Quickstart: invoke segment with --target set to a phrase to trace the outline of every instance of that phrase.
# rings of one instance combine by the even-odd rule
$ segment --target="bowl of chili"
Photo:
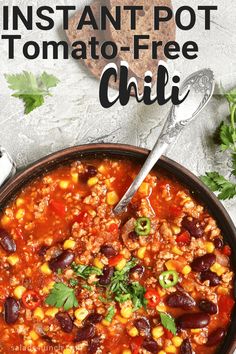
[[[204,246],[209,250],[202,255],[202,245],[191,260],[183,274],[181,262],[185,262],[185,253],[191,245],[201,239],[204,222],[192,224],[196,217],[188,214],[181,218],[183,224],[180,229],[176,224],[171,234],[164,237],[163,244],[171,237],[174,241],[169,258],[165,248],[165,254],[161,255],[162,245],[158,245],[159,258],[155,258],[155,267],[159,268],[154,283],[151,282],[154,253],[148,254],[150,237],[154,237],[155,221],[146,211],[136,210],[138,202],[132,204],[136,217],[133,221],[129,214],[123,216],[122,225],[125,248],[120,250],[118,246],[113,247],[110,242],[100,245],[95,260],[87,264],[81,255],[80,265],[73,251],[74,241],[68,230],[75,230],[76,238],[80,237],[77,227],[83,225],[84,229],[91,227],[91,218],[95,218],[96,206],[88,213],[88,208],[73,213],[73,218],[68,218],[68,206],[63,203],[52,182],[54,171],[59,171],[62,179],[57,182],[70,201],[71,194],[79,203],[81,198],[87,198],[87,185],[91,188],[100,183],[97,173],[98,167],[93,164],[97,160],[101,166],[106,159],[113,161],[112,169],[115,174],[109,178],[103,179],[109,195],[111,208],[125,190],[150,151],[127,145],[109,144],[95,144],[69,148],[55,153],[36,162],[10,180],[0,189],[1,222],[0,233],[0,252],[3,262],[0,266],[1,309],[0,326],[3,336],[2,352],[5,354],[11,345],[18,345],[18,353],[23,352],[20,345],[31,344],[38,340],[44,340],[61,353],[73,353],[75,343],[86,343],[79,348],[81,353],[96,353],[105,342],[105,349],[110,348],[108,342],[114,341],[111,353],[154,353],[158,352],[189,353],[193,352],[188,336],[194,341],[194,349],[196,353],[223,353],[232,354],[236,346],[235,330],[236,318],[233,295],[234,282],[232,278],[230,296],[219,281],[224,277],[226,284],[226,258],[230,257],[230,270],[236,272],[236,257],[233,245],[236,240],[236,232],[232,221],[223,206],[211,192],[202,184],[200,180],[183,167],[163,156],[155,168],[153,173],[139,191],[141,200],[149,200],[154,211],[158,211],[160,217],[166,220],[170,214],[173,220],[177,220],[183,210],[183,204],[176,205],[170,198],[172,188],[178,195],[180,186],[186,206],[188,202],[199,200],[198,213],[205,213],[204,217],[212,223],[217,222],[217,227],[213,227],[211,239],[204,240]],[[59,230],[55,226],[53,237],[45,237],[44,232],[48,231],[43,222],[38,222],[38,232],[30,230],[34,221],[25,214],[24,201],[30,191],[34,196],[43,185],[45,196],[37,201],[33,217],[40,220],[44,217],[40,210],[46,206],[50,211],[46,222],[50,223],[53,216],[67,222]],[[89,311],[89,305],[74,289],[82,282],[81,292],[87,291],[85,299],[95,285],[89,281],[91,276],[99,283],[100,303],[106,305],[97,312]],[[199,292],[203,283],[210,295],[203,299],[194,298],[185,292],[191,288],[196,273],[198,278]],[[42,324],[47,316],[60,324],[61,333],[50,335]],[[116,243],[121,224],[110,218],[106,225],[109,236]],[[70,177],[77,183],[79,174],[80,181],[86,184],[86,189],[79,186],[74,197],[73,188],[63,167],[70,165]],[[107,329],[114,323],[120,323],[114,328],[121,331],[125,341],[113,337]],[[20,333],[20,315],[31,329],[26,335]],[[208,300],[220,286],[221,291],[217,302]],[[158,201],[151,195],[150,184],[154,190],[157,186],[163,197],[155,195]],[[35,267],[40,258],[44,260],[40,266],[41,273],[36,277]],[[24,250],[24,262],[20,260],[21,254],[16,255],[16,245]],[[121,180],[115,194],[112,186],[113,178]],[[195,274],[190,282],[185,282],[189,269]],[[205,329],[211,320],[214,324],[209,335]],[[148,282],[144,283],[142,279],[144,273],[150,271]],[[53,284],[46,284],[44,277],[51,279],[53,273]],[[99,338],[100,325],[106,328]],[[91,233],[98,239],[96,226]],[[162,226],[162,234],[168,233],[168,228]],[[22,280],[18,275],[20,270],[25,272]],[[54,247],[54,239],[60,244],[60,248]],[[168,206],[168,210],[162,207],[163,199]],[[124,227],[129,229],[127,242]],[[58,342],[64,345],[63,349],[57,349]],[[133,248],[137,240],[141,240],[137,248]],[[164,264],[159,265],[158,260],[163,257]],[[10,273],[16,265],[18,273]],[[80,302],[88,304],[82,308],[78,306]],[[9,283],[9,278],[14,279],[16,284]],[[101,344],[104,334],[108,340]],[[81,165],[72,165],[77,161],[82,161]],[[147,308],[149,316],[145,316],[144,308]],[[158,308],[158,319],[153,319]],[[193,328],[192,321],[198,324],[197,328]],[[52,193],[54,198],[44,199]],[[130,276],[133,281],[124,283]],[[39,241],[39,235],[43,236],[41,245]],[[27,255],[26,246],[32,250]],[[135,307],[138,312],[137,316],[133,314]],[[18,329],[11,333],[11,326]],[[35,244],[32,234],[38,239]],[[25,233],[27,237],[27,245],[24,241]],[[5,268],[7,275],[2,276]],[[37,352],[42,353],[39,345]],[[123,168],[123,174],[117,171]],[[155,175],[155,171],[160,171],[159,175]],[[87,205],[93,205],[87,199]],[[145,265],[143,259],[149,259]],[[174,311],[169,315],[170,307]],[[142,254],[145,247],[146,256]],[[173,322],[177,318],[174,329]],[[158,246],[152,244],[153,249]]]

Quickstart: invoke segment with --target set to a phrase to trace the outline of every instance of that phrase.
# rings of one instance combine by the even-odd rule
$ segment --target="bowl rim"
[[[84,159],[94,157],[127,157],[131,159],[137,159],[141,161],[145,159],[149,154],[150,150],[126,144],[102,143],[92,144],[79,145],[63,149],[46,156],[34,162],[24,169],[16,174],[12,179],[5,183],[0,189],[0,210],[14,197],[21,188],[33,179],[58,166],[77,159]],[[216,220],[223,233],[233,250],[232,262],[236,274],[236,253],[233,247],[233,243],[236,242],[236,228],[231,218],[221,202],[216,197],[203,183],[201,180],[186,168],[168,157],[162,156],[153,169],[158,167],[171,174],[191,191],[193,191],[195,197],[200,200],[207,208]],[[217,352],[219,354],[233,354],[236,347],[236,333],[233,329],[236,325],[236,306],[233,312],[231,324],[229,328],[224,342],[221,347]]]

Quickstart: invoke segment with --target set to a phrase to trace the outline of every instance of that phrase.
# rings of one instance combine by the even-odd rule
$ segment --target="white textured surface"
[[[0,41],[0,142],[11,154],[17,162],[18,166],[25,166],[29,163],[47,154],[65,147],[77,144],[100,142],[107,142],[126,143],[151,148],[156,140],[168,110],[167,106],[161,108],[156,105],[148,107],[136,103],[133,98],[126,107],[122,107],[118,104],[107,111],[101,107],[98,98],[98,82],[90,76],[81,64],[72,59],[66,60],[43,60],[39,59],[32,61],[24,59],[21,50],[21,45],[17,44],[16,59],[11,61],[7,59],[7,46],[5,41]],[[192,0],[191,4],[195,9],[199,5],[217,4],[219,9],[212,18],[212,31],[203,31],[204,21],[202,14],[197,19],[197,26],[189,32],[178,31],[177,36],[180,43],[190,39],[198,42],[200,51],[198,59],[193,61],[180,59],[169,64],[172,72],[175,68],[185,77],[188,73],[207,66],[214,70],[217,82],[221,82],[227,87],[236,86],[236,29],[235,24],[236,2],[232,0],[225,1],[219,0]],[[223,99],[213,98],[208,107],[190,127],[186,129],[178,141],[169,152],[168,156],[181,163],[197,175],[216,169],[227,176],[229,169],[230,160],[215,147],[212,140],[212,132],[227,115],[227,105]],[[11,92],[7,87],[3,74],[23,71],[30,70],[35,73],[40,73],[44,70],[57,76],[62,81],[55,91],[53,97],[47,99],[46,104],[27,116],[23,116],[23,105],[20,100],[10,97]],[[61,17],[57,16],[55,30],[43,33],[36,29],[30,33],[23,29],[19,32],[23,35],[22,43],[26,40],[58,40],[64,38],[64,34],[61,30]],[[1,5],[32,5],[48,5],[45,0],[36,1],[32,0],[2,0]],[[236,208],[235,199],[224,204],[236,223]],[[174,0],[174,6],[189,5],[189,0]],[[68,4],[66,0],[52,0],[49,5]],[[80,4],[86,2],[81,0]]]

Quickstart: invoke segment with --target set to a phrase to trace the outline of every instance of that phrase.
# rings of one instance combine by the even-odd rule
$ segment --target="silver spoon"
[[[125,211],[132,198],[148,174],[159,159],[168,149],[169,146],[175,142],[183,129],[199,114],[209,101],[213,93],[215,84],[213,72],[209,69],[203,69],[192,74],[185,80],[180,88],[180,94],[183,94],[190,90],[189,94],[186,100],[178,106],[172,106],[172,107],[159,137],[155,145],[137,176],[118,204],[114,209],[114,214],[119,214]]]

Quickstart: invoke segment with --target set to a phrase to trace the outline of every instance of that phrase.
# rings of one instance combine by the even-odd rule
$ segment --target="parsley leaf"
[[[229,105],[230,117],[230,123],[226,122],[222,122],[219,128],[219,143],[223,152],[231,152],[232,170],[232,175],[236,176],[236,88],[228,92],[224,92],[224,95],[227,100]],[[201,175],[201,180],[214,192],[218,192],[218,198],[221,200],[231,199],[236,196],[236,183],[233,182],[220,175],[218,172],[209,172],[202,176]]]
[[[207,172],[206,175],[201,177],[201,180],[214,192],[218,192],[218,198],[221,200],[232,199],[235,195],[236,197],[236,184],[233,183],[227,180],[217,172]]]
[[[47,96],[51,96],[49,89],[57,86],[59,81],[54,75],[50,75],[45,72],[43,72],[41,76],[37,76],[37,77],[30,72],[23,71],[21,74],[15,74],[11,75],[5,74],[5,77],[8,83],[10,89],[14,90],[16,92],[12,96],[20,99],[24,101],[25,107],[25,114],[28,114],[35,109],[41,106],[44,102],[44,98]]]
[[[101,275],[103,274],[101,269],[98,268],[93,266],[82,265],[73,263],[72,266],[72,268],[75,274],[80,277],[86,280],[88,279],[91,274]]]
[[[170,331],[172,334],[176,335],[177,331],[177,330],[174,318],[172,317],[168,314],[163,312],[159,312],[160,317],[163,327]]]
[[[115,314],[115,308],[114,306],[110,306],[108,309],[108,312],[105,318],[106,321],[111,322],[112,322],[112,320]]]
[[[64,307],[66,311],[74,307],[78,306],[78,302],[75,295],[74,289],[72,289],[67,286],[63,283],[59,282],[61,283],[55,283],[53,288],[48,296],[45,301],[48,305],[54,306],[58,308]]]

